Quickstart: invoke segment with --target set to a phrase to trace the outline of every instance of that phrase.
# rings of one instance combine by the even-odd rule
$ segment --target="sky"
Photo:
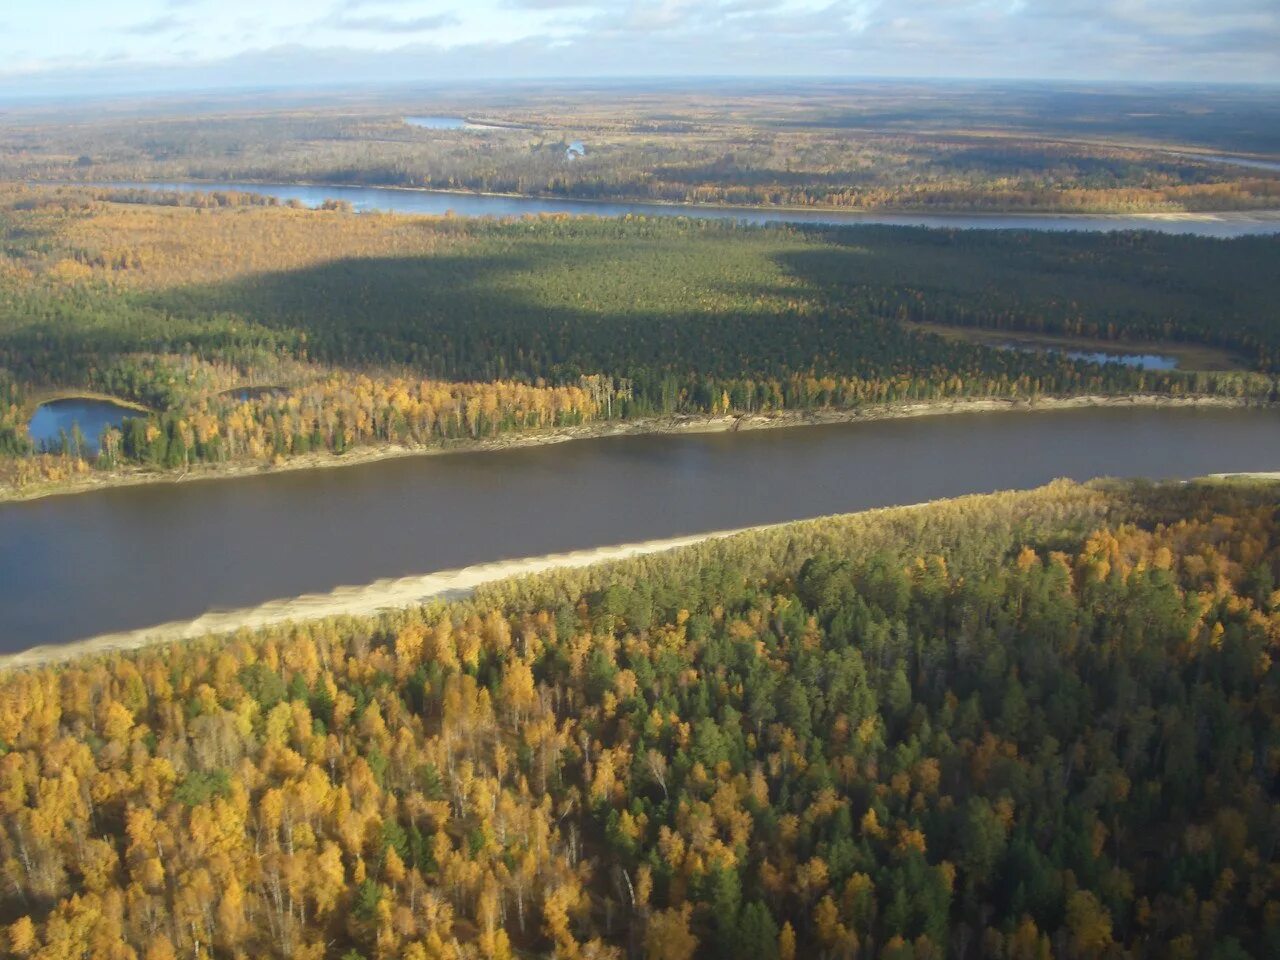
[[[250,87],[405,83],[479,79],[692,76],[942,77],[1280,83],[1280,0],[464,0],[0,0],[0,96],[78,95]]]

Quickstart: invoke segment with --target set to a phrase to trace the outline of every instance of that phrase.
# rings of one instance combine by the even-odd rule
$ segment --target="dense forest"
[[[527,955],[591,958],[1003,958],[1270,957],[1280,952],[1280,880],[1277,876],[1280,673],[1280,521],[1276,485],[1079,486],[1062,482],[1047,488],[790,525],[635,560],[488,586],[472,599],[363,620],[332,620],[0,673],[0,951],[30,960],[205,958],[499,958]]]
[[[402,186],[589,199],[620,199],[876,210],[932,210],[1116,212],[1255,209],[1280,207],[1280,169],[1224,164],[1214,154],[1280,155],[1274,97],[1243,89],[1099,90],[1009,85],[880,83],[751,89],[542,91],[454,94],[432,103],[388,96],[251,111],[242,104],[175,103],[165,111],[135,114],[128,105],[74,119],[35,108],[16,115],[0,134],[0,178],[85,181],[202,179]],[[451,113],[482,121],[463,129],[425,129],[405,123],[406,116]],[[584,144],[585,156],[567,157],[570,143]]]
[[[227,194],[199,198],[200,206],[142,204],[128,191],[9,188],[0,197],[0,391],[0,469],[10,485],[76,474],[90,467],[71,453],[29,457],[23,419],[43,390],[77,388],[129,399],[155,411],[104,437],[99,468],[133,464],[172,468],[234,460],[266,463],[312,451],[337,453],[369,443],[433,444],[620,419],[855,409],[909,401],[1144,393],[1273,401],[1280,350],[1272,281],[1280,240],[1270,236],[1223,241],[1142,233],[1103,234],[756,227],[693,220],[542,217],[503,221],[391,216],[291,209]],[[951,341],[922,331],[911,320],[1001,331],[1050,332],[1130,344],[1205,343],[1237,358],[1235,371],[1151,371],[1071,360],[1065,353],[1022,351]]]

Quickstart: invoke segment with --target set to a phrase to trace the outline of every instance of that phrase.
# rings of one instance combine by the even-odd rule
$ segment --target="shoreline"
[[[82,657],[137,650],[149,646],[229,634],[244,629],[255,630],[284,623],[312,621],[342,616],[373,616],[385,610],[405,609],[438,600],[462,599],[484,584],[556,570],[578,568],[672,550],[704,542],[789,525],[785,522],[701,533],[538,556],[494,561],[450,570],[379,580],[360,586],[340,586],[329,592],[278,599],[245,608],[208,612],[194,619],[174,621],[143,628],[105,634],[61,644],[47,644],[0,656],[0,671],[45,666]],[[912,509],[926,504],[877,509],[882,510]]]
[[[81,400],[108,403],[141,413],[151,414],[159,411],[142,403],[91,390],[72,388],[44,388],[33,390],[28,396],[26,405],[28,417],[41,406],[55,402]]]
[[[41,645],[0,656],[0,671],[44,667],[84,657],[135,651],[150,646],[227,636],[244,629],[257,630],[289,623],[299,624],[338,617],[373,617],[383,612],[408,609],[436,601],[445,602],[462,599],[488,584],[560,570],[576,569],[670,551],[711,541],[842,517],[911,512],[954,501],[994,496],[998,493],[964,495],[781,522],[762,524],[528,557],[491,561],[453,569],[395,578],[384,578],[359,586],[339,586],[326,593],[308,593],[236,609],[211,611],[192,619],[171,621],[147,627],[102,634],[75,641]],[[1280,471],[1212,474],[1193,479],[1203,482],[1259,481],[1280,484]]]
[[[626,204],[690,210],[690,217],[697,217],[697,210],[739,211],[745,214],[798,213],[838,216],[852,225],[869,218],[903,216],[1003,218],[1065,217],[1082,219],[1142,218],[1157,221],[1187,221],[1210,222],[1217,220],[1280,219],[1280,206],[1243,209],[1199,210],[1092,211],[1045,209],[1018,209],[1006,211],[983,209],[940,209],[927,207],[900,207],[857,210],[833,206],[756,205],[660,200],[622,197],[605,199],[566,197],[554,194],[514,193],[384,184],[336,183],[298,180],[286,183],[243,178],[232,181],[207,181],[195,178],[157,181],[106,181],[30,180],[21,182],[34,186],[66,186],[96,189],[141,189],[164,193],[166,185],[183,183],[233,193],[237,184],[259,188],[282,187],[383,190],[451,196],[608,205]],[[787,222],[824,226],[841,225],[841,221],[804,220]],[[407,216],[440,216],[444,215],[381,210],[369,212]],[[521,214],[487,215],[517,217]]]
[[[130,486],[152,484],[227,480],[297,471],[357,466],[392,459],[484,452],[611,437],[736,432],[742,430],[781,429],[962,414],[1005,412],[1043,412],[1096,408],[1194,408],[1227,409],[1274,408],[1279,404],[1232,397],[1210,396],[1178,397],[1160,394],[1090,395],[1017,399],[991,398],[910,401],[858,408],[731,415],[682,415],[622,421],[599,421],[587,425],[461,441],[432,446],[374,445],[357,448],[342,454],[304,454],[279,464],[241,463],[198,464],[182,472],[133,468],[112,473],[94,474],[50,485],[0,489],[0,506]]]
[[[1144,341],[1112,340],[1033,332],[962,326],[908,320],[903,322],[908,328],[935,335],[950,340],[1003,349],[1012,344],[1067,352],[1072,351],[1103,353],[1117,358],[1133,354],[1156,354],[1171,357],[1176,361],[1175,371],[1182,373],[1207,372],[1252,372],[1247,360],[1225,348],[1184,341],[1166,340]]]

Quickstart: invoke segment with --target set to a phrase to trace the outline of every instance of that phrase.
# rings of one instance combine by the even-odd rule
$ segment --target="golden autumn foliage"
[[[1269,306],[1273,238],[1248,238],[1230,247],[1211,239],[1126,234],[955,236],[942,246],[926,231],[823,231],[674,219],[543,216],[486,221],[297,209],[229,195],[204,198],[208,206],[161,206],[109,188],[0,186],[0,490],[87,482],[85,472],[270,466],[360,448],[437,446],[547,431],[604,430],[606,421],[650,426],[679,417],[776,416],[988,399],[1030,403],[1047,396],[1148,395],[1274,404],[1280,344]],[[26,424],[39,398],[81,392],[121,398],[144,408],[132,424],[104,433],[97,457],[76,437],[31,439]],[[1212,370],[1152,370],[1079,360],[1065,353],[994,349],[1005,333],[1080,339],[1124,349],[1202,350],[1213,356]],[[1182,277],[1178,292],[1165,290],[1167,263]]]
[[[1268,859],[1269,781],[1280,769],[1274,722],[1280,542],[1274,487],[1083,488],[1061,483],[1048,489],[792,526],[640,560],[489,587],[473,600],[363,620],[325,621],[0,673],[0,950],[19,957],[221,957],[508,958],[519,954],[669,960],[715,955],[778,960],[806,956],[1085,958],[1132,950],[1170,955],[1230,937],[1261,956],[1280,931],[1280,887]],[[1157,865],[1144,853],[1158,836],[1166,853]],[[1213,708],[1212,736],[1194,717]]]
[[[16,120],[0,141],[0,174],[14,179],[167,180],[239,181],[407,187],[604,200],[625,199],[866,210],[1089,211],[1252,209],[1274,205],[1276,176],[1269,170],[1215,162],[1215,154],[1274,153],[1275,108],[1264,90],[1181,87],[1167,92],[1112,89],[1104,96],[1074,88],[950,82],[928,90],[914,82],[801,84],[783,92],[717,89],[507,91],[499,97],[473,92],[448,108],[482,123],[481,128],[422,129],[405,119],[401,97],[356,105],[348,102],[244,113],[194,115],[180,107],[137,121],[107,114],[67,126],[40,115]],[[214,201],[186,195],[175,203],[225,205],[234,201],[225,188]],[[564,150],[579,139],[587,152],[570,161]]]

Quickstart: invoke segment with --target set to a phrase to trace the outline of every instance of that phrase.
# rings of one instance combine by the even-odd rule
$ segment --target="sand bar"
[[[71,643],[40,646],[22,652],[0,656],[0,669],[40,666],[84,656],[137,649],[148,645],[186,640],[291,622],[302,622],[340,616],[372,616],[384,610],[408,608],[431,601],[463,598],[482,584],[559,569],[570,569],[660,552],[785,524],[748,527],[519,559],[499,561],[416,576],[379,580],[363,586],[344,586],[323,594],[309,594],[241,609],[209,612],[193,620],[171,622],[150,627],[102,635]]]

